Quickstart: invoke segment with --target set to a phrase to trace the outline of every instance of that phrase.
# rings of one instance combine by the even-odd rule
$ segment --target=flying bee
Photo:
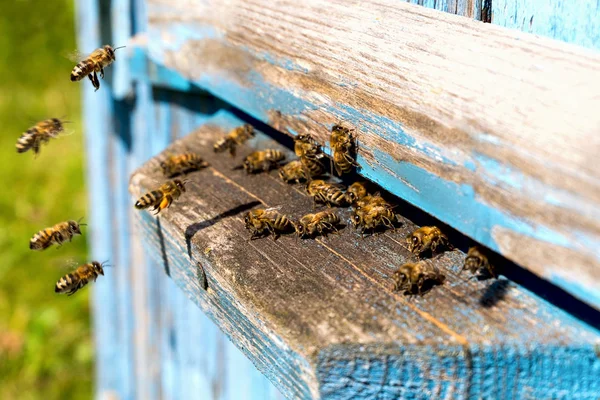
[[[339,124],[337,124],[332,127],[330,139],[330,145],[332,153],[332,159],[337,173],[340,177],[343,173],[347,173],[351,172],[353,166],[358,166],[354,158],[355,148],[355,140],[351,130]]]
[[[251,240],[270,234],[273,234],[275,240],[283,233],[290,233],[294,231],[294,225],[288,217],[278,212],[278,208],[268,208],[266,209],[258,209],[252,210],[246,214],[244,220],[246,229],[248,229],[251,233]]]
[[[304,215],[295,225],[296,232],[299,237],[313,237],[317,234],[327,237],[327,233],[336,232],[339,230],[337,228],[340,223],[340,219],[334,210],[329,209],[317,213]]]
[[[395,230],[396,228],[395,224],[398,220],[396,215],[393,211],[391,206],[386,202],[385,204],[379,204],[376,202],[367,204],[359,209],[352,210],[352,222],[354,227],[360,231],[362,237],[364,237],[364,231],[375,231],[378,227],[383,227]]]
[[[294,141],[294,149],[295,153],[300,159],[309,177],[322,175],[325,169],[320,160],[324,155],[319,146],[309,134],[299,134]]]
[[[152,211],[156,211],[155,215],[164,209],[169,207],[173,201],[179,198],[182,193],[186,191],[185,186],[186,182],[175,178],[174,180],[166,182],[157,189],[147,193],[137,200],[135,204],[135,209],[145,209],[151,207],[153,207]]]
[[[104,79],[104,69],[115,61],[115,51],[126,46],[117,47],[113,49],[110,45],[106,45],[97,49],[78,63],[72,70],[70,78],[72,82],[83,80],[87,75],[96,91],[100,88],[100,83],[97,74],[99,71],[101,79]]]
[[[231,156],[235,156],[236,152],[236,147],[244,143],[251,138],[255,136],[254,128],[248,124],[243,125],[235,128],[231,131],[224,137],[215,143],[213,149],[215,153],[219,153],[228,150]]]
[[[343,207],[349,205],[348,199],[346,195],[342,190],[343,186],[326,182],[322,180],[312,180],[307,185],[306,189],[309,195],[313,198],[315,202],[325,204],[330,207],[332,206]]]
[[[207,167],[208,163],[203,160],[198,154],[192,153],[183,153],[185,154],[173,155],[166,160],[159,163],[163,173],[166,177],[171,177],[189,172],[198,170]]]
[[[103,268],[108,266],[104,263],[100,263],[96,261],[93,261],[89,263],[81,265],[74,271],[60,278],[55,285],[55,293],[66,293],[70,296],[89,283],[89,281],[95,281],[99,275],[104,275],[104,271]]]
[[[440,248],[446,247],[449,248],[451,247],[447,237],[437,226],[424,226],[411,233],[406,239],[409,251],[418,256],[429,250],[434,254]]]
[[[490,262],[486,251],[480,246],[476,246],[469,248],[464,264],[460,272],[462,273],[463,270],[467,270],[474,274],[481,270],[485,268],[492,277],[497,278],[494,266]]]
[[[365,184],[362,182],[355,182],[349,186],[346,192],[347,197],[349,202],[353,204],[367,196],[368,194]]]
[[[295,160],[286,164],[279,169],[279,177],[287,183],[293,182],[297,183],[308,180],[305,168],[300,160]]]
[[[46,143],[52,138],[56,138],[60,133],[64,131],[64,123],[67,121],[63,121],[57,118],[53,118],[38,122],[38,123],[30,128],[20,136],[16,144],[17,153],[22,153],[32,149],[36,155],[39,153],[41,144]]]
[[[445,276],[440,271],[438,267],[430,260],[422,260],[415,263],[406,263],[394,272],[394,291],[405,290],[404,294],[415,294],[422,295],[426,293],[431,289],[433,285],[439,284],[443,284],[445,280]]]
[[[58,245],[59,247],[68,240],[70,243],[75,235],[82,235],[80,227],[85,225],[73,220],[69,220],[44,229],[36,233],[30,240],[30,250],[44,250],[54,244]]]
[[[271,149],[265,149],[267,150],[257,151],[253,152],[245,158],[243,166],[247,173],[256,173],[264,171],[268,171],[278,166],[280,162],[285,159],[285,155],[282,151]]]

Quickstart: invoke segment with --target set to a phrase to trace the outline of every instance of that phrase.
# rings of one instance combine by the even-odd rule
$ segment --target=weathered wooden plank
[[[598,133],[600,100],[595,94],[600,90],[600,56],[572,46],[392,0],[356,3],[350,6],[345,2],[235,2],[202,2],[190,7],[186,2],[164,2],[149,1],[150,38],[147,50],[163,81],[206,89],[261,120],[289,133],[312,132],[325,144],[331,124],[341,119],[357,127],[360,134],[360,173],[482,243],[599,308],[600,304],[600,256],[595,250],[600,243],[599,177],[593,161],[600,148]],[[179,75],[166,74],[167,69],[178,71]]]
[[[371,398],[426,397],[431,393],[450,398],[526,398],[557,398],[577,384],[582,398],[596,398],[600,385],[596,377],[600,362],[593,349],[600,337],[598,331],[506,280],[476,281],[457,275],[465,255],[459,251],[447,252],[437,261],[449,280],[422,298],[410,300],[390,290],[391,271],[410,257],[401,239],[416,225],[406,218],[398,232],[363,239],[347,228],[339,235],[313,241],[286,237],[249,242],[243,223],[243,212],[257,205],[272,206],[283,205],[283,212],[298,216],[313,209],[311,201],[298,189],[282,183],[275,173],[250,176],[239,170],[232,170],[251,149],[268,146],[288,150],[260,134],[233,159],[212,153],[211,145],[221,134],[242,122],[221,111],[206,125],[168,148],[167,152],[197,151],[211,163],[211,168],[189,175],[188,192],[168,210],[156,218],[145,212],[138,213],[138,234],[144,237],[158,261],[168,265],[170,276],[288,398]],[[132,200],[163,180],[157,168],[161,155],[145,164],[131,179]],[[492,285],[503,285],[502,296],[482,306],[482,298]],[[540,384],[550,376],[554,385]]]

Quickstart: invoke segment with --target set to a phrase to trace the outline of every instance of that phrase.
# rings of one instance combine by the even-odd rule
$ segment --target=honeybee
[[[349,186],[346,192],[347,197],[349,202],[353,204],[367,196],[368,194],[365,184],[362,182],[355,182]]]
[[[287,183],[293,182],[298,183],[308,180],[306,171],[301,161],[299,160],[295,160],[288,163],[279,169],[279,177]]]
[[[285,154],[278,150],[270,149],[259,151],[253,152],[245,158],[243,166],[247,173],[255,173],[264,171],[268,171],[278,166],[280,162],[285,159]]]
[[[270,234],[273,234],[275,240],[283,233],[291,233],[294,229],[294,225],[288,217],[278,212],[278,208],[269,208],[265,209],[258,209],[252,210],[246,214],[244,219],[246,228],[251,232],[251,240]]]
[[[434,284],[441,284],[445,281],[445,277],[440,271],[438,267],[430,260],[422,260],[415,263],[407,263],[401,266],[398,270],[394,272],[394,291],[405,290],[404,294],[415,294],[422,295],[428,292]],[[431,286],[425,286],[426,283],[431,284]]]
[[[81,265],[74,271],[60,278],[55,285],[55,293],[66,293],[70,296],[86,285],[87,285],[89,281],[95,281],[99,275],[104,275],[104,271],[103,268],[106,267],[105,263],[100,263],[96,261],[91,261],[93,262]]]
[[[96,91],[99,89],[100,85],[97,74],[99,71],[101,79],[104,79],[104,68],[115,62],[115,51],[126,46],[117,47],[113,49],[110,45],[106,45],[101,48],[99,48],[94,51],[88,56],[79,62],[72,70],[70,78],[73,82],[82,80],[86,76],[88,76]]]
[[[16,144],[17,153],[22,153],[32,149],[36,155],[39,153],[41,144],[46,143],[52,138],[56,138],[64,129],[64,122],[56,117],[39,122],[21,135]]]
[[[78,223],[77,221],[69,220],[44,229],[36,233],[30,240],[30,249],[35,250],[45,250],[53,244],[60,246],[67,241],[72,241],[73,236],[82,234],[80,228],[83,224]]]
[[[484,268],[487,270],[492,277],[497,278],[494,266],[490,262],[485,250],[479,246],[476,246],[469,248],[464,264],[460,272],[462,273],[463,270],[467,270],[474,274]]]
[[[381,204],[377,202],[369,203],[358,209],[353,210],[352,217],[353,226],[360,231],[362,237],[364,237],[364,232],[368,230],[373,231],[381,226],[392,229],[396,229],[395,223],[397,222],[397,216],[393,211],[391,206],[381,198],[384,201]]]
[[[440,247],[450,247],[450,244],[446,235],[442,233],[438,227],[434,226],[424,226],[411,233],[406,239],[409,251],[419,256],[430,249],[433,255]]]
[[[343,207],[349,205],[348,199],[342,188],[343,186],[326,182],[322,180],[314,180],[309,182],[306,189],[309,195],[312,196],[315,202],[325,204],[328,206],[334,206]]]
[[[145,209],[153,206],[152,211],[156,211],[155,215],[159,213],[162,210],[169,207],[173,201],[179,198],[182,193],[186,191],[185,186],[186,182],[175,178],[174,180],[166,182],[157,189],[147,193],[137,200],[135,204],[135,209]]]
[[[300,159],[303,166],[308,172],[307,174],[309,177],[322,175],[325,169],[320,159],[324,156],[319,146],[309,134],[299,134],[294,141],[294,149],[295,153]]]
[[[332,127],[330,141],[330,145],[332,152],[332,159],[337,173],[340,177],[343,173],[347,173],[351,172],[353,166],[358,165],[352,156],[355,152],[355,142],[351,130],[339,124],[337,124]]]
[[[251,138],[255,136],[254,128],[248,124],[243,125],[235,128],[231,131],[224,137],[216,142],[213,148],[215,153],[219,153],[228,150],[231,156],[235,156],[236,152],[236,147],[244,143]]]
[[[320,235],[327,236],[327,233],[339,231],[337,228],[340,223],[340,217],[332,210],[325,210],[317,213],[304,215],[295,225],[296,232],[299,237],[314,237],[317,233]]]
[[[192,153],[184,153],[186,154],[174,155],[159,164],[165,177],[171,177],[189,172],[198,170],[207,167],[208,163],[203,160],[198,154]]]

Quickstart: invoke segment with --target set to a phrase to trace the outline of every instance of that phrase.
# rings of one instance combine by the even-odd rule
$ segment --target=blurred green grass
[[[55,281],[67,271],[69,265],[86,261],[86,237],[78,237],[58,250],[51,248],[43,252],[32,252],[27,243],[34,232],[60,221],[86,216],[87,199],[85,189],[82,127],[80,117],[80,84],[70,82],[69,76],[73,63],[64,56],[75,49],[74,4],[71,0],[17,0],[3,1],[0,19],[0,118],[4,130],[0,138],[0,179],[5,193],[0,198],[0,251],[4,262],[0,263],[0,399],[17,399],[90,398],[92,394],[93,351],[89,320],[89,290],[82,290],[72,297],[58,296],[52,291]],[[32,153],[16,154],[15,145],[18,136],[36,121],[52,117],[65,117],[73,122],[67,126],[73,134],[61,137],[43,146],[37,159]]]

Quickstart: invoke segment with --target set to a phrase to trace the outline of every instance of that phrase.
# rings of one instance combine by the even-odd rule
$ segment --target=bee
[[[298,183],[308,180],[305,168],[300,160],[295,160],[288,163],[279,169],[279,177],[287,183],[293,182]]]
[[[325,210],[317,213],[304,215],[295,225],[296,232],[299,237],[314,237],[317,233],[320,235],[327,236],[327,233],[339,231],[337,228],[340,223],[340,217],[332,210]]]
[[[99,89],[100,85],[97,74],[99,71],[101,79],[104,79],[104,68],[115,62],[115,51],[126,46],[117,47],[113,49],[110,45],[106,45],[97,49],[88,56],[79,62],[72,70],[70,78],[73,82],[82,80],[86,75],[90,79],[96,91]]]
[[[330,141],[330,145],[332,152],[332,159],[337,173],[340,177],[343,173],[347,173],[351,172],[353,166],[358,165],[352,156],[355,152],[355,141],[351,130],[339,124],[337,124],[332,127]]]
[[[451,247],[449,242],[447,236],[443,234],[439,228],[435,226],[424,226],[411,233],[406,239],[408,245],[409,251],[419,256],[430,249],[433,255],[440,247]]]
[[[213,149],[215,153],[219,153],[228,150],[231,156],[235,156],[236,152],[236,147],[244,143],[251,138],[255,136],[254,128],[248,124],[243,125],[235,128],[231,131],[224,137],[215,143]]]
[[[445,276],[440,271],[438,267],[434,265],[433,261],[429,260],[422,260],[415,263],[406,263],[394,272],[394,291],[405,290],[404,294],[415,294],[422,295],[428,292],[434,284],[443,284],[445,280]],[[426,283],[431,285],[426,286]]]
[[[349,205],[348,198],[342,189],[343,186],[326,182],[322,180],[313,180],[308,183],[306,189],[309,195],[312,196],[315,202],[325,204],[330,207],[332,206],[343,207]]]
[[[354,204],[368,195],[368,193],[365,184],[361,182],[356,182],[351,185],[347,188],[346,194],[350,203]]]
[[[462,273],[463,270],[467,270],[474,274],[479,271],[485,268],[492,277],[497,278],[494,266],[490,262],[486,253],[487,253],[482,247],[478,246],[473,247],[469,248],[464,264],[460,272]]]
[[[380,197],[376,197],[384,201],[381,204],[377,202],[369,203],[358,209],[353,210],[352,215],[352,222],[354,227],[360,231],[362,237],[364,237],[364,232],[368,230],[373,231],[378,228],[383,226],[384,228],[396,229],[397,216],[393,211],[391,206]]]
[[[56,117],[39,122],[21,135],[16,144],[17,153],[22,153],[32,149],[36,155],[39,153],[41,144],[46,143],[52,138],[56,138],[64,129],[64,122]]]
[[[59,247],[66,241],[72,241],[73,236],[82,234],[80,228],[83,224],[78,223],[77,221],[69,220],[44,229],[36,233],[30,240],[30,250],[45,250],[53,244],[57,244]]]
[[[104,275],[104,271],[103,268],[107,266],[105,263],[100,263],[96,261],[92,261],[91,263],[84,264],[80,266],[74,271],[60,278],[55,285],[55,293],[66,293],[70,296],[89,283],[89,281],[95,281],[99,275]]]
[[[207,167],[208,163],[203,160],[198,154],[192,153],[183,153],[185,154],[175,155],[170,157],[166,160],[159,163],[163,173],[166,177],[171,177],[189,172],[198,170]]]
[[[296,136],[294,142],[294,149],[295,153],[300,159],[303,166],[308,173],[309,177],[322,175],[325,169],[320,159],[324,156],[319,146],[309,134],[303,134]]]
[[[251,233],[251,240],[267,235],[270,233],[273,234],[275,240],[283,233],[291,233],[294,229],[294,225],[288,217],[278,212],[278,208],[269,208],[265,209],[256,209],[247,213],[244,218],[245,226]]]
[[[153,206],[152,211],[156,211],[155,215],[159,213],[162,210],[169,207],[173,201],[179,198],[182,193],[186,191],[185,186],[186,182],[175,178],[174,180],[166,182],[157,189],[147,193],[137,200],[135,204],[135,209],[145,209]]]
[[[283,161],[285,158],[285,154],[278,150],[270,149],[265,150],[252,152],[250,155],[248,155],[244,161],[243,166],[247,173],[255,173],[263,171],[268,171],[278,166],[280,161]]]

